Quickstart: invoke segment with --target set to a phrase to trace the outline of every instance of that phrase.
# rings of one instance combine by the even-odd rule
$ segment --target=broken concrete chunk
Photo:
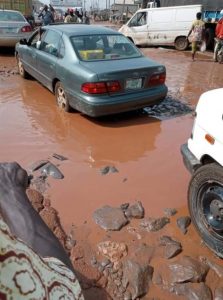
[[[113,263],[116,262],[120,261],[121,258],[126,256],[127,254],[127,248],[126,244],[122,243],[115,242],[109,241],[104,241],[106,242],[101,242],[97,245],[99,252]]]
[[[125,215],[128,219],[135,218],[139,219],[144,217],[144,209],[141,202],[139,200],[138,202],[128,207],[125,212]]]
[[[61,172],[55,165],[51,163],[48,163],[41,168],[41,173],[46,176],[50,176],[56,179],[63,179],[64,177],[64,176]]]
[[[119,230],[125,225],[129,222],[128,221],[124,215],[124,214],[121,208],[113,208],[109,206],[105,206],[101,208],[96,210],[93,214],[93,218],[96,223],[97,224],[102,228],[106,230]]]
[[[127,291],[131,292],[131,299],[136,299],[148,293],[151,281],[152,281],[153,268],[147,264],[138,264],[140,263],[133,261],[135,260],[127,259],[123,264],[123,286],[127,286]]]
[[[150,217],[141,221],[140,226],[144,228],[148,231],[157,231],[163,228],[166,224],[170,223],[170,219],[166,217],[159,218],[155,219],[156,218],[150,218]]]
[[[191,223],[191,218],[188,216],[184,216],[186,217],[181,217],[177,219],[177,225],[180,229],[183,234],[186,234],[187,233],[187,229],[188,227]]]
[[[170,217],[176,214],[177,212],[178,211],[174,208],[165,208],[164,211],[165,216]]]
[[[109,173],[115,173],[119,172],[117,168],[113,166],[105,166],[105,167],[100,169],[100,171],[101,175],[105,175]]]

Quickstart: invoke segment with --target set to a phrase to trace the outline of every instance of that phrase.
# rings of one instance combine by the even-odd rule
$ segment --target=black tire
[[[190,183],[188,191],[188,202],[189,210],[191,217],[193,223],[199,234],[202,238],[207,246],[220,257],[223,257],[223,168],[219,165],[215,163],[211,163],[203,166],[198,169],[193,176]]]
[[[206,28],[205,31],[205,36],[206,46],[208,49],[212,49],[214,46],[214,42],[215,32],[213,28]]]
[[[175,46],[176,50],[183,51],[187,49],[189,44],[188,41],[189,40],[185,37],[178,37],[175,41]]]
[[[65,90],[61,82],[59,81],[58,81],[55,86],[55,93],[57,105],[59,106],[59,108],[66,112],[68,112],[72,109],[71,108],[69,104]]]
[[[25,79],[31,78],[30,77],[29,73],[25,70],[22,62],[18,54],[17,57],[17,61],[18,71],[21,77]]]

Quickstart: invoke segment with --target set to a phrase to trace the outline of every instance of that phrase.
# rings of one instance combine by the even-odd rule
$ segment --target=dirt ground
[[[187,255],[203,255],[210,258],[223,266],[222,262],[203,245],[192,225],[185,237],[176,226],[176,218],[187,215],[187,188],[190,177],[183,164],[180,152],[180,146],[186,142],[191,132],[193,121],[192,114],[178,113],[163,117],[151,117],[147,111],[124,114],[96,119],[92,119],[76,112],[69,114],[60,112],[56,106],[54,95],[45,88],[34,79],[24,80],[18,76],[13,52],[1,51],[0,56],[0,153],[1,161],[17,161],[24,168],[28,170],[32,163],[39,160],[47,159],[58,165],[65,177],[61,180],[49,179],[46,197],[50,198],[52,206],[58,211],[62,226],[68,234],[72,228],[75,240],[84,253],[81,257],[88,261],[91,257],[91,251],[96,251],[96,243],[108,239],[130,243],[137,243],[137,239],[125,229],[118,232],[107,233],[94,224],[92,217],[93,212],[98,208],[104,205],[119,206],[124,203],[133,203],[137,200],[141,201],[145,209],[146,216],[155,217],[164,216],[164,208],[176,208],[178,213],[160,233],[152,234],[143,237],[143,243],[154,243],[160,234],[171,234],[180,240]],[[212,62],[211,55],[200,54],[195,62],[191,62],[190,52],[177,52],[170,48],[141,48],[142,52],[147,56],[164,64],[167,69],[167,85],[172,98],[187,105],[193,110],[201,93],[211,89],[222,87],[223,79],[222,65]],[[152,285],[149,295],[143,299],[184,299],[179,296],[174,296]],[[105,175],[101,174],[100,170],[106,166],[115,166],[119,172]],[[86,291],[86,299],[94,299],[98,293],[97,289],[92,288]],[[51,156],[55,153],[60,154],[69,159],[61,162]],[[81,266],[76,265],[79,272],[87,276],[89,271]],[[215,286],[215,280],[208,279],[209,286]],[[99,299],[109,299],[105,292]],[[156,257],[154,264],[160,259]]]

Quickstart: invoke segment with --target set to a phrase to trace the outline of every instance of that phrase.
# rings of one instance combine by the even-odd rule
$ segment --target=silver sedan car
[[[31,32],[32,32],[32,29],[30,25],[25,18],[20,12],[11,10],[0,10],[0,46],[14,47],[15,45],[20,39],[29,37]]]
[[[55,93],[58,106],[68,112],[72,108],[94,117],[133,110],[157,104],[163,100],[167,93],[167,88],[165,84],[166,72],[165,66],[145,57],[135,46],[131,41],[119,32],[100,26],[90,25],[64,24],[60,25],[48,25],[35,32],[29,40],[22,40],[16,46],[16,55],[20,74],[23,78],[30,74],[50,90]]]

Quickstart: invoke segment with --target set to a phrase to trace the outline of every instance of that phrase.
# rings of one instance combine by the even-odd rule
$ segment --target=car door
[[[128,30],[129,34],[128,36],[132,37],[133,40],[135,44],[140,45],[147,45],[149,44],[148,35],[149,19],[150,15],[148,11],[141,11],[137,13],[136,13],[134,17],[132,18],[128,24]]]
[[[23,55],[23,63],[27,72],[31,74],[33,77],[38,79],[38,76],[36,58],[37,54],[39,45],[40,45],[41,37],[44,33],[44,31],[42,30],[37,30],[31,37],[28,41],[28,45],[27,45]]]
[[[41,42],[39,49],[37,52],[36,58],[37,64],[36,62],[37,68],[36,66],[38,73],[38,80],[44,85],[50,89],[52,89],[52,82],[56,75],[56,67],[58,59],[59,48],[61,36],[61,34],[56,31],[52,29],[47,30],[42,39]]]

